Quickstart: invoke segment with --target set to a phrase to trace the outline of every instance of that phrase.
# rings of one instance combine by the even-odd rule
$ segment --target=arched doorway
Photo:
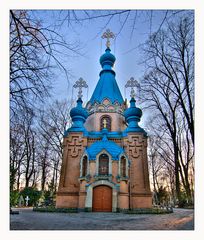
[[[95,212],[112,212],[112,188],[108,186],[104,185],[99,185],[101,186],[94,187],[93,192],[93,203],[92,210]]]

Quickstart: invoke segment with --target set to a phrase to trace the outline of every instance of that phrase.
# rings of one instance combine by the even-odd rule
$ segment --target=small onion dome
[[[136,107],[135,102],[136,102],[134,98],[131,98],[130,103],[130,107],[124,111],[124,115],[126,120],[128,121],[130,117],[131,118],[134,117],[137,122],[139,122],[142,115],[142,111],[141,109]]]
[[[106,65],[110,65],[112,68],[116,59],[114,55],[111,53],[109,52],[111,52],[110,48],[108,48],[104,51],[106,52],[100,57],[100,63],[102,67]]]
[[[83,102],[81,98],[80,97],[77,101],[77,106],[71,109],[70,114],[70,115],[72,119],[72,127],[65,131],[64,135],[65,137],[67,136],[69,132],[84,132],[82,133],[87,134],[87,131],[83,125],[85,122],[88,116],[88,113],[86,109],[82,107],[82,104]]]
[[[82,107],[82,104],[83,102],[81,98],[80,97],[77,101],[77,106],[71,109],[70,114],[70,115],[73,121],[74,118],[78,118],[78,117],[83,119],[85,123],[86,118],[87,120],[88,114],[88,113],[86,109]]]

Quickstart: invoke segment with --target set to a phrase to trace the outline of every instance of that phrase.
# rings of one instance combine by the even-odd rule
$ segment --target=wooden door
[[[111,188],[107,186],[101,185],[102,186],[98,186],[93,189],[93,211],[96,212],[112,212],[112,188]]]

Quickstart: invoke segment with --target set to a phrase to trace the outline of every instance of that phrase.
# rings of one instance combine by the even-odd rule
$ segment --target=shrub
[[[140,209],[135,209],[129,210],[126,212],[124,213],[133,214],[166,214],[173,213],[173,209],[171,208],[152,208],[142,209],[138,208]]]
[[[18,203],[19,193],[16,189],[15,191],[11,191],[10,194],[10,206],[12,207],[17,205]]]
[[[42,212],[55,212],[70,213],[77,213],[78,211],[78,209],[76,208],[56,208],[53,206],[48,206],[46,207],[37,207],[33,208],[33,211]]]
[[[28,206],[33,206],[37,205],[38,202],[41,196],[41,191],[40,191],[35,188],[29,187],[27,187],[23,189],[20,193],[24,198],[25,200],[26,196],[28,196],[30,200],[28,202]]]

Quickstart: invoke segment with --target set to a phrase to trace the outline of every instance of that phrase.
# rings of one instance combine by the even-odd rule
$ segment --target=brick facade
[[[147,156],[147,137],[145,131],[139,127],[138,123],[142,114],[141,110],[135,106],[135,98],[131,99],[129,109],[123,99],[116,82],[114,72],[111,68],[115,59],[108,48],[100,60],[103,69],[100,74],[100,79],[92,96],[85,109],[82,106],[83,101],[79,98],[77,101],[77,106],[71,110],[70,114],[73,122],[72,126],[65,134],[63,142],[63,155],[60,179],[56,202],[56,208],[76,208],[82,211],[92,211],[93,205],[98,203],[92,203],[96,193],[95,189],[98,187],[97,194],[100,194],[101,200],[106,199],[110,199],[113,213],[114,212],[138,208],[152,208],[152,197],[149,184],[149,178]],[[107,197],[105,189],[109,189],[107,193],[111,191],[112,196]],[[101,193],[99,186],[108,186],[101,189]],[[107,208],[101,207],[101,212]],[[105,206],[105,202],[99,206]],[[95,205],[94,209],[99,209]],[[103,87],[107,85],[107,89]]]

